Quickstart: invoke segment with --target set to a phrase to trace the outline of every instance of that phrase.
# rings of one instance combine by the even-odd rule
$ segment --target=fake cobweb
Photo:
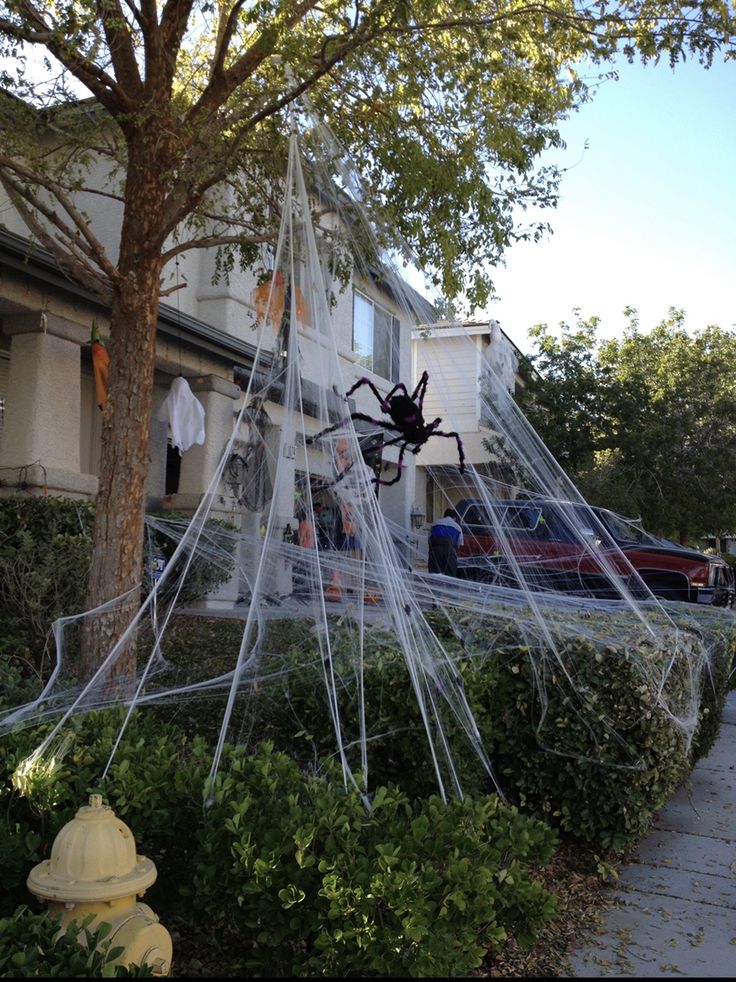
[[[499,787],[464,686],[468,666],[521,651],[535,702],[538,744],[555,753],[579,754],[547,717],[551,685],[566,684],[570,712],[591,732],[592,759],[636,768],[641,751],[590,694],[588,661],[613,655],[629,660],[633,680],[688,741],[697,723],[699,690],[711,656],[703,634],[675,621],[648,590],[529,425],[514,401],[515,358],[495,322],[475,326],[437,317],[436,309],[406,285],[386,251],[392,240],[372,224],[355,174],[327,130],[304,112],[302,140],[292,131],[279,238],[263,282],[253,288],[254,322],[256,353],[232,432],[192,521],[149,519],[145,598],[128,631],[85,685],[74,679],[81,620],[105,615],[105,609],[63,619],[54,626],[57,666],[38,699],[3,715],[2,731],[48,717],[54,724],[31,761],[40,764],[57,754],[76,715],[120,701],[127,708],[119,740],[133,711],[152,706],[204,705],[215,736],[211,776],[215,777],[226,741],[253,743],[272,732],[274,713],[314,757],[337,756],[346,782],[370,798],[374,757],[381,757],[380,778],[392,777],[390,745],[404,725],[413,740],[426,740],[429,765],[442,796],[463,794],[463,776],[457,760],[471,756],[491,787]],[[463,503],[466,550],[455,576],[427,571],[427,521]],[[451,435],[406,442],[388,412],[387,394],[411,396],[421,419]],[[550,501],[564,557],[551,560],[519,548],[519,541],[549,515]],[[203,623],[224,625],[212,647],[179,656],[183,638]],[[121,694],[120,666],[132,643],[138,648],[138,671]],[[405,707],[405,721],[382,711],[388,703]],[[416,387],[427,373],[422,406]]]

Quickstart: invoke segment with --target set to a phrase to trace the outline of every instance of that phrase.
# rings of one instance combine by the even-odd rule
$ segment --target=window
[[[644,532],[633,524],[610,512],[606,511],[601,513],[597,513],[598,516],[608,528],[616,541],[620,543],[633,544],[641,543],[644,539]]]
[[[353,349],[357,356],[358,364],[380,376],[396,383],[399,379],[400,321],[383,308],[356,291],[354,295],[353,314]]]

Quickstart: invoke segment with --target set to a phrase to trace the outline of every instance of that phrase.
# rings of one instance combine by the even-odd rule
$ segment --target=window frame
[[[357,288],[353,288],[352,318],[351,333],[351,348],[354,353],[358,354],[356,347],[356,299],[358,298],[370,306],[372,311],[371,330],[371,347],[370,366],[360,362],[362,366],[379,377],[395,383],[399,381],[400,367],[400,354],[401,324],[400,319],[387,308]],[[388,351],[389,361],[388,372],[385,376],[375,368],[377,347],[376,340],[376,310],[380,311],[389,326]]]

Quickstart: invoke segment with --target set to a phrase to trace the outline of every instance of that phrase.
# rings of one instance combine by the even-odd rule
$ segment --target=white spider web
[[[429,308],[405,285],[378,244],[387,238],[370,224],[353,171],[327,130],[308,116],[309,184],[296,131],[292,132],[283,201],[283,218],[269,285],[258,294],[257,353],[234,427],[205,495],[190,523],[151,519],[148,527],[171,542],[171,557],[122,638],[83,686],[74,679],[74,654],[80,620],[103,613],[97,610],[56,623],[57,667],[37,700],[3,715],[2,731],[50,717],[54,724],[28,766],[41,766],[55,756],[75,715],[120,700],[109,684],[130,641],[139,644],[140,669],[125,700],[126,716],[103,777],[134,709],[204,700],[219,716],[210,778],[215,778],[226,741],[257,741],[260,700],[276,696],[301,732],[307,733],[328,718],[346,786],[355,786],[370,801],[373,756],[397,735],[387,731],[380,707],[398,685],[416,738],[422,732],[434,781],[443,797],[464,793],[457,757],[471,755],[493,788],[498,785],[465,690],[460,662],[503,650],[511,633],[526,653],[539,710],[538,739],[554,753],[566,753],[564,738],[547,741],[548,686],[559,676],[570,688],[574,714],[592,728],[595,759],[637,765],[640,750],[591,703],[572,641],[628,653],[635,676],[687,741],[697,723],[700,680],[710,661],[707,643],[675,622],[649,592],[620,551],[602,550],[589,536],[597,521],[519,410],[507,385],[510,367],[497,341],[485,347],[461,323],[425,324]],[[352,256],[354,278],[380,283],[398,315],[418,326],[415,380],[403,379],[410,394],[423,369],[429,374],[423,419],[441,418],[441,431],[467,432],[467,420],[454,417],[456,362],[476,366],[465,384],[477,386],[482,429],[461,473],[455,439],[436,436],[406,453],[424,467],[439,511],[461,499],[475,501],[492,525],[497,552],[489,568],[506,576],[462,578],[428,574],[421,539],[387,515],[388,495],[362,456],[373,427],[357,424],[345,396],[362,371],[345,357],[337,319],[349,299],[324,272]],[[581,568],[595,567],[598,597],[586,592],[584,576],[570,590],[518,555],[511,531],[492,502],[521,496],[528,502],[553,499],[575,504],[559,512],[568,544]],[[236,627],[213,672],[212,660],[177,667],[170,640],[192,607],[189,586],[203,564],[240,579],[240,601],[227,613]],[[375,419],[383,409],[367,384],[352,392],[357,411]],[[224,495],[237,503],[235,530],[213,525]],[[670,700],[668,680],[674,671],[691,679],[685,699]],[[318,199],[328,233],[315,231],[310,212]],[[300,541],[285,541],[285,528],[297,529],[300,519],[306,532]],[[395,445],[382,456],[394,475],[400,449]],[[314,741],[315,767],[325,746]],[[408,467],[393,486],[414,476]],[[654,649],[668,651],[667,657],[650,657]]]

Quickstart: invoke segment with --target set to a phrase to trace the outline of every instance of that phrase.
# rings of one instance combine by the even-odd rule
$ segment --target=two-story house
[[[97,486],[102,415],[96,403],[90,348],[91,326],[97,324],[103,337],[107,334],[107,310],[90,292],[64,274],[50,254],[32,244],[22,222],[6,201],[3,206],[6,230],[0,233],[0,490],[94,498]],[[228,439],[252,368],[258,338],[255,302],[256,270],[234,271],[228,282],[213,283],[213,253],[203,250],[182,256],[175,273],[185,285],[176,293],[176,301],[161,303],[158,325],[154,405],[150,436],[150,466],[147,485],[148,507],[192,511],[200,500]],[[330,329],[335,331],[345,391],[360,377],[369,377],[383,393],[411,373],[411,324],[402,306],[376,277],[367,276],[336,289]],[[166,424],[157,419],[157,409],[166,397],[173,379],[182,373],[205,409],[206,441],[181,454],[169,444]],[[414,497],[414,457],[399,483],[380,490],[382,508],[393,521],[408,528]],[[319,357],[318,331],[309,323],[298,323],[300,345],[304,352],[305,386],[309,385],[310,358]],[[114,209],[100,211],[98,234],[113,241],[115,233]],[[224,484],[220,501],[222,512],[237,520],[240,510]],[[375,416],[376,406],[369,392],[356,392],[356,406]],[[384,453],[386,466],[396,454],[392,447]],[[287,503],[283,522],[294,518]],[[283,501],[294,498],[288,490]]]

